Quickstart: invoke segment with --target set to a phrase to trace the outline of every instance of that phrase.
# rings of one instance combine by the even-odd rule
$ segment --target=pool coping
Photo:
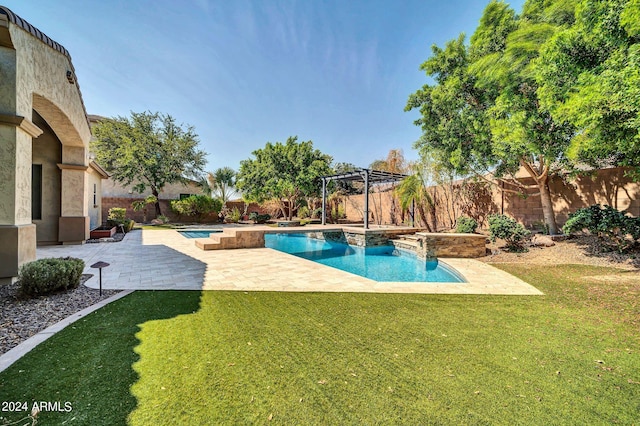
[[[80,257],[89,265],[101,260],[111,264],[103,270],[103,288],[126,290],[217,290],[317,292],[408,293],[423,294],[543,295],[540,291],[520,279],[492,266],[474,259],[438,258],[464,276],[466,283],[379,282],[268,248],[261,248],[203,251],[194,246],[194,239],[184,237],[175,230],[144,230],[131,233],[120,243],[77,246],[51,246],[38,248],[38,258],[47,257],[69,256]],[[99,285],[96,275],[85,283],[89,287],[96,289]],[[86,273],[94,272],[87,266]]]

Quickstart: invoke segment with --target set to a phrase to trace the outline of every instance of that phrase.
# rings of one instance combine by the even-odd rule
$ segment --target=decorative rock
[[[152,220],[151,221],[151,225],[162,225],[163,223],[163,221],[158,219],[154,219]]]
[[[537,234],[532,237],[531,242],[531,246],[538,247],[550,247],[555,246],[555,243],[551,237],[545,235]]]
[[[0,355],[21,343],[25,340],[59,321],[119,292],[118,290],[103,290],[102,297],[97,290],[86,287],[83,283],[93,275],[83,274],[80,286],[74,289],[30,299],[19,299],[17,295],[19,283],[0,286],[0,333]]]

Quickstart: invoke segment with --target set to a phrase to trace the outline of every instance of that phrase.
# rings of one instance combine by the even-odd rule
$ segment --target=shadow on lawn
[[[44,424],[62,424],[67,421],[76,424],[126,424],[128,416],[137,407],[137,401],[129,389],[139,378],[132,366],[140,359],[135,349],[141,343],[136,336],[145,323],[173,318],[199,310],[201,291],[139,291],[117,301],[73,324],[40,345],[0,375],[0,401],[26,401],[28,410],[18,410],[12,413],[1,412],[0,425],[23,418],[30,413],[34,403],[47,402],[60,402],[56,407],[49,406],[38,415],[38,420]]]

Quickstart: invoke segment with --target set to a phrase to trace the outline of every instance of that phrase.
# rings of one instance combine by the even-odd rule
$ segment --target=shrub
[[[472,218],[466,216],[462,216],[457,219],[456,226],[456,233],[475,233],[478,226],[478,224],[476,220]]]
[[[234,207],[231,212],[228,213],[225,217],[225,221],[228,222],[236,223],[240,220],[241,216],[241,214],[238,208]]]
[[[135,221],[131,219],[129,219],[125,222],[124,227],[125,233],[126,233],[130,232],[133,228],[135,224]]]
[[[513,219],[505,215],[499,214],[495,214],[488,217],[490,239],[493,243],[499,238],[505,240],[509,249],[516,251],[521,251],[525,250],[524,244],[530,236],[530,232],[524,228],[524,226],[518,223]]]
[[[168,217],[164,215],[158,215],[156,219],[161,221],[163,225],[164,224],[169,223],[169,221],[170,221]]]
[[[126,216],[126,210],[127,209],[123,208],[114,207],[109,209],[108,213],[107,222],[112,226],[116,226],[123,225],[127,221]]]
[[[52,258],[42,259],[27,263],[20,268],[19,275],[20,287],[19,291],[22,296],[33,297],[48,294],[56,291],[72,289],[78,287],[84,266],[84,261],[77,258],[65,257],[67,258]]]
[[[303,206],[299,208],[297,214],[298,218],[303,219],[310,217],[310,211],[308,207],[307,206]]]
[[[313,211],[312,218],[317,219],[322,217],[322,208],[318,208]]]
[[[203,217],[213,212],[218,213],[222,208],[222,204],[221,200],[212,198],[205,195],[192,195],[180,200],[171,200],[171,207],[173,211],[181,215],[196,217]]]
[[[256,223],[265,223],[269,220],[271,219],[271,215],[267,214],[261,214],[256,216]]]
[[[252,211],[249,215],[249,220],[255,221],[253,222],[256,223],[264,223],[270,219],[271,219],[271,215],[269,214],[260,214],[256,211]]]
[[[338,204],[336,209],[331,209],[330,215],[333,222],[337,222],[340,219],[345,219],[346,217],[345,207],[341,204]]]
[[[579,209],[574,213],[569,215],[569,218],[563,227],[563,233],[568,234],[578,232],[586,229],[592,234],[598,236],[605,244],[615,248],[620,252],[624,251],[635,245],[640,238],[640,218],[634,218],[608,205],[603,206],[596,204],[588,207]]]

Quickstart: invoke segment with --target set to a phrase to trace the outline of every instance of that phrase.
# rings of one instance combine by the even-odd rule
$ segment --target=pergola
[[[408,176],[404,174],[378,170],[366,169],[356,169],[355,171],[340,174],[322,177],[322,224],[326,225],[326,192],[327,182],[336,180],[349,181],[363,181],[365,190],[364,205],[364,228],[369,229],[369,190],[370,184],[391,183],[400,181]]]

